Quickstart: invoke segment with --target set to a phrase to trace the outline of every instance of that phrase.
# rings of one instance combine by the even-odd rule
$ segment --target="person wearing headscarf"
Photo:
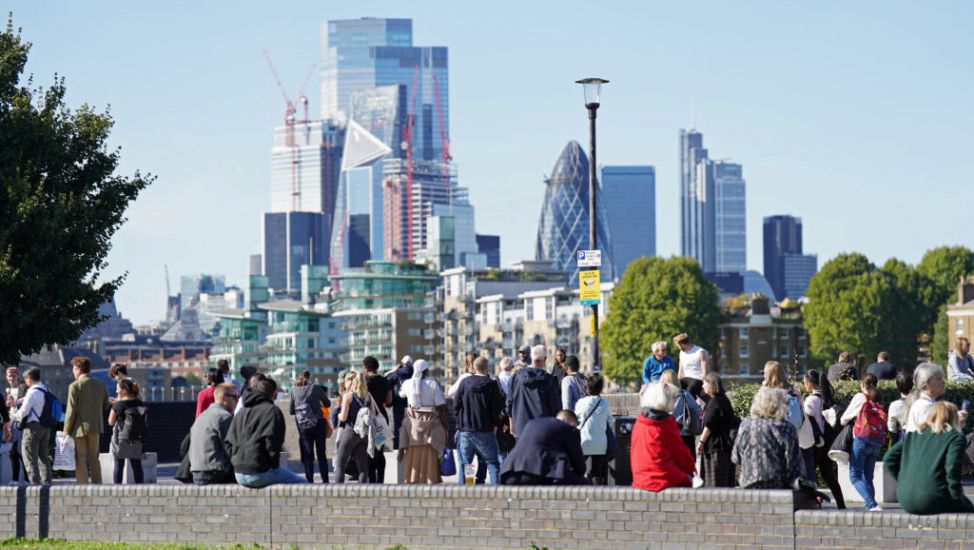
[[[419,484],[432,484],[442,482],[439,467],[441,458],[446,447],[447,430],[447,419],[445,409],[445,399],[442,389],[436,381],[429,377],[429,364],[421,358],[413,363],[412,376],[401,384],[399,395],[405,399],[407,404],[399,436],[399,460],[404,462],[404,483]]]

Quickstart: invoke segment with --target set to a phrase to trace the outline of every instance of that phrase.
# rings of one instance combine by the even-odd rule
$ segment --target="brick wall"
[[[878,547],[887,548],[902,548],[957,549],[974,547],[974,514],[944,514],[932,516],[919,516],[893,512],[801,511],[795,513],[795,549],[809,548],[858,549]]]

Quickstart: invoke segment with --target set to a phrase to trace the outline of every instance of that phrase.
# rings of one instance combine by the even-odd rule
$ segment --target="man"
[[[277,384],[271,378],[264,378],[255,384],[252,391],[243,398],[244,408],[233,416],[226,442],[236,481],[241,485],[252,488],[260,488],[275,484],[306,484],[307,480],[280,464],[280,455],[285,435],[285,422],[283,414],[273,401],[277,391]]]
[[[71,360],[72,370],[75,380],[69,387],[63,434],[73,437],[75,445],[76,466],[75,471],[77,484],[84,484],[88,483],[88,471],[90,468],[90,479],[92,484],[101,484],[102,480],[99,458],[99,440],[104,428],[103,423],[104,411],[111,407],[105,386],[99,381],[90,376],[90,361],[84,357],[76,357]]]
[[[859,376],[856,368],[848,363],[849,359],[849,353],[844,351],[839,354],[837,363],[830,366],[827,373],[827,377],[830,382],[834,382],[840,380],[858,380]]]
[[[499,367],[500,369],[497,375],[497,380],[506,398],[506,396],[510,394],[510,386],[513,375],[513,371],[514,365],[510,358],[511,357],[503,357],[500,362]]]
[[[6,393],[6,407],[8,415],[19,408],[27,392],[27,386],[22,382],[18,368],[13,366],[6,369],[6,379],[8,386]],[[12,443],[10,455],[12,470],[12,481],[20,481],[20,473],[23,468],[23,459],[21,452],[22,430],[11,422],[5,425],[4,440]]]
[[[555,363],[552,369],[551,374],[557,378],[560,386],[567,373],[565,364],[567,359],[567,355],[564,349],[560,347],[556,349],[555,356]]]
[[[25,378],[28,389],[19,409],[12,414],[13,420],[18,421],[23,431],[22,435],[24,458],[28,481],[33,484],[50,484],[52,463],[49,451],[51,432],[50,426],[43,426],[40,422],[47,399],[53,397],[41,381],[41,372],[39,368],[32,367],[25,374]]]
[[[386,408],[392,405],[393,398],[392,385],[386,378],[378,374],[379,366],[378,360],[372,356],[368,356],[363,359],[362,365],[366,379],[367,389],[374,402],[379,413],[388,424],[388,416]],[[376,451],[373,456],[369,458],[369,483],[384,483],[384,474],[386,465],[385,454],[381,451]]]
[[[658,380],[665,370],[676,370],[673,364],[672,358],[667,355],[667,343],[664,341],[657,341],[652,344],[652,355],[644,361],[642,377],[643,384],[649,384]]]
[[[253,391],[253,386],[256,382],[257,377],[262,377],[255,366],[246,365],[241,368],[242,387],[239,391],[239,398],[233,414],[237,414],[243,407],[243,402],[247,394]]]
[[[222,376],[224,381],[232,384],[236,388],[239,394],[241,387],[240,382],[236,380],[231,376],[230,371],[230,366],[229,362],[225,359],[220,359],[217,363],[217,368]]]
[[[511,384],[511,392],[507,399],[507,410],[512,419],[512,432],[516,437],[530,420],[540,417],[553,417],[560,409],[561,401],[557,379],[545,370],[546,356],[546,350],[544,345],[538,345],[531,349],[532,366],[526,367],[515,374]]]
[[[877,362],[871,365],[867,368],[867,372],[875,375],[880,380],[893,380],[896,378],[897,370],[895,366],[889,360],[889,354],[883,350],[877,357]]]
[[[393,399],[392,404],[394,424],[393,430],[394,442],[394,448],[399,450],[399,433],[401,428],[407,405],[407,400],[400,395],[400,388],[403,382],[411,378],[413,373],[413,359],[408,355],[405,354],[393,370],[386,375],[387,380],[389,381],[393,392]]]
[[[587,379],[585,375],[580,373],[580,363],[577,357],[573,355],[567,357],[564,366],[565,376],[560,384],[562,409],[574,410],[578,400],[588,395],[587,383]]]
[[[590,484],[585,477],[585,459],[581,448],[580,433],[577,429],[577,417],[573,411],[563,410],[558,412],[556,418],[536,418],[526,424],[516,446],[504,462],[501,471],[501,482],[506,485],[585,485]]]
[[[498,383],[489,377],[487,359],[478,356],[473,363],[473,374],[461,381],[453,401],[457,425],[456,442],[457,451],[459,456],[458,481],[461,485],[465,484],[464,466],[472,463],[475,455],[478,459],[478,464],[485,465],[491,484],[496,485],[500,483],[498,449],[495,433],[504,405],[503,395]]]
[[[518,359],[526,365],[531,365],[532,363],[530,355],[531,355],[531,346],[525,344],[521,346],[518,350]]]
[[[674,337],[674,342],[680,350],[678,376],[681,383],[694,398],[700,397],[704,378],[709,370],[709,355],[706,350],[692,343],[687,333],[682,333]]]
[[[231,384],[224,383],[217,386],[214,391],[214,401],[193,423],[190,433],[190,444],[188,453],[193,483],[199,485],[234,483],[233,468],[225,443],[233,417],[233,412],[239,398],[238,390]]]
[[[970,341],[965,337],[958,337],[954,350],[949,354],[947,371],[949,380],[955,382],[974,382],[974,359],[970,354]]]

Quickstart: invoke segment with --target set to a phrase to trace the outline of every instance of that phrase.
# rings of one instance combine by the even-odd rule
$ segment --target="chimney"
[[[958,289],[958,294],[959,304],[965,304],[974,301],[974,276],[970,275],[962,276]]]
[[[751,303],[751,315],[766,315],[770,314],[770,307],[768,298],[762,294],[757,293],[752,296]]]

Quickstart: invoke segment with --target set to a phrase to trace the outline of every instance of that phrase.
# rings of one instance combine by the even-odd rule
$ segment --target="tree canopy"
[[[99,322],[98,306],[112,298],[124,276],[102,281],[112,237],[125,220],[124,210],[154,178],[136,173],[130,178],[114,175],[119,161],[119,149],[109,150],[107,142],[113,121],[108,111],[99,113],[85,104],[73,112],[66,105],[64,80],[56,76],[51,87],[31,89],[32,78],[22,79],[30,48],[10,19],[0,38],[0,221],[0,302],[4,309],[4,319],[0,326],[0,361],[18,363],[20,355],[34,353],[47,344],[65,343],[76,339],[84,329]]]
[[[643,257],[629,264],[621,280],[615,288],[609,301],[609,311],[600,335],[600,343],[605,375],[622,385],[640,378],[643,360],[651,354],[651,343],[660,340],[668,341],[675,335],[686,331],[694,342],[713,350],[719,339],[719,313],[717,288],[706,279],[698,263],[693,259],[677,257],[667,259],[656,257],[649,259]]]

